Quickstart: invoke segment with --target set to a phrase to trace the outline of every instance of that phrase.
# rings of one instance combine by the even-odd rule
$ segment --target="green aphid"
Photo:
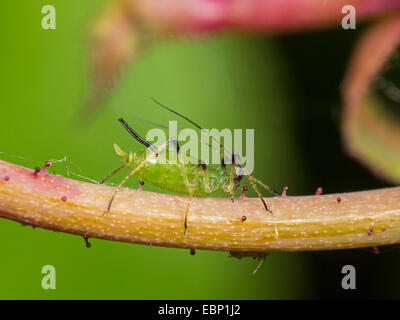
[[[276,196],[280,196],[275,191],[254,177],[245,173],[243,164],[232,153],[232,163],[226,165],[222,157],[220,165],[207,165],[200,162],[196,164],[179,161],[175,160],[183,156],[179,152],[180,147],[176,139],[170,139],[159,147],[155,147],[149,142],[140,136],[120,117],[119,121],[130,134],[138,141],[147,147],[146,149],[135,152],[125,153],[116,143],[114,146],[116,153],[120,156],[124,158],[124,164],[104,178],[100,183],[104,183],[109,178],[121,170],[127,168],[131,171],[121,182],[116,189],[103,215],[110,211],[114,199],[120,189],[132,175],[140,176],[141,180],[166,190],[188,195],[190,196],[184,215],[184,234],[186,234],[187,226],[187,219],[193,195],[203,195],[210,194],[221,191],[230,195],[233,203],[235,190],[239,187],[243,176],[247,176],[252,187],[256,192],[263,204],[266,211],[272,215],[260,192],[256,186],[257,183],[268,190]],[[202,128],[187,118],[173,110],[155,101],[162,107],[174,113],[188,121],[201,130]],[[173,144],[176,148],[169,148]],[[277,230],[275,226],[276,234]]]

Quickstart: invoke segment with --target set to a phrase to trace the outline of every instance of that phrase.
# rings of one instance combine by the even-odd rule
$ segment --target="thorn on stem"
[[[142,180],[140,180],[138,189],[136,190],[141,191],[143,190],[144,181]]]
[[[284,197],[288,196],[287,195],[287,193],[289,189],[288,185],[287,187],[286,185],[283,189],[281,196]]]
[[[248,190],[248,187],[247,186],[243,186],[242,188],[242,192],[239,198],[241,200],[242,200],[246,198],[245,194]]]
[[[323,189],[321,186],[317,188],[315,192],[315,195],[321,195],[323,193]]]
[[[36,167],[34,170],[33,174],[35,177],[41,172],[46,172],[46,169],[52,165],[50,161],[46,161],[43,167],[42,168]]]
[[[379,248],[377,246],[373,246],[372,249],[372,253],[375,254],[379,254],[380,252]]]
[[[89,239],[87,235],[83,235],[83,236],[85,243],[86,247],[89,248],[91,247],[91,245],[88,240]]]
[[[37,177],[38,173],[42,170],[38,167],[37,167],[34,169],[33,176]]]
[[[46,172],[46,169],[52,165],[53,164],[49,161],[46,161],[42,169],[42,171]]]

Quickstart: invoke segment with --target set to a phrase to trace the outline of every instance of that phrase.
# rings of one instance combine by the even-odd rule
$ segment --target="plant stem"
[[[163,194],[135,190],[123,189],[117,196],[109,213],[102,216],[113,192],[113,187],[82,182],[47,173],[43,170],[39,172],[9,163],[0,160],[0,216],[26,224],[47,229],[75,234],[83,236],[110,240],[171,247],[231,251],[288,251],[337,249],[376,246],[400,243],[400,187],[350,193],[311,196],[266,198],[267,205],[273,212],[274,216],[266,212],[260,200],[256,198],[237,199],[233,204],[229,198],[203,197],[195,197],[190,208],[187,234],[183,235],[183,216],[188,200],[188,196]],[[278,237],[275,232],[275,223],[278,230]]]

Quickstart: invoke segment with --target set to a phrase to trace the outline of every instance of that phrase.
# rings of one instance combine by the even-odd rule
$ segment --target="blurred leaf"
[[[93,23],[90,44],[92,74],[94,88],[85,112],[91,114],[104,102],[105,95],[114,84],[127,63],[137,58],[151,37],[156,35],[181,36],[209,35],[221,31],[280,33],[290,33],[333,26],[340,26],[341,20],[344,15],[342,11],[343,3],[339,1],[279,0],[244,0],[222,1],[196,0],[189,1],[173,0],[110,0],[102,13]],[[364,19],[400,8],[400,2],[396,0],[349,0],[345,5],[353,5],[356,9],[357,19]]]
[[[344,107],[343,121],[342,125],[344,142],[351,155],[359,160],[372,170],[375,174],[396,183],[400,182],[400,120],[389,113],[385,101],[374,91],[374,82],[379,74],[394,67],[393,63],[387,66],[387,62],[394,53],[400,42],[400,14],[397,14],[371,27],[360,41],[357,46],[350,62],[348,71],[344,81],[343,91]]]

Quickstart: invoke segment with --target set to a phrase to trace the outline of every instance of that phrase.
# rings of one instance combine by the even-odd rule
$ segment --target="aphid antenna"
[[[163,104],[157,100],[153,97],[150,98],[159,106],[175,114],[183,119],[187,121],[199,129],[212,139],[220,148],[229,153],[231,153],[231,151],[226,149],[222,143],[221,143],[212,135],[206,130],[192,120],[185,116],[181,114],[169,107]]]
[[[136,116],[131,116],[141,121],[152,125],[155,126],[166,129],[169,129],[169,127],[165,125],[155,122],[149,120]],[[194,136],[190,135],[190,137],[196,139],[197,142],[200,142],[198,138]],[[205,142],[201,142],[203,143],[208,147],[212,148],[212,146]],[[178,132],[185,132],[185,130],[182,130]]]
[[[143,138],[132,129],[126,121],[121,118],[118,119],[118,120],[123,126],[136,140],[144,145],[148,148],[155,149],[155,147],[149,142]]]
[[[129,117],[131,117],[142,122],[144,122],[151,125],[163,128],[165,129],[169,129],[169,127],[165,125],[142,118],[135,115],[131,116]]]

